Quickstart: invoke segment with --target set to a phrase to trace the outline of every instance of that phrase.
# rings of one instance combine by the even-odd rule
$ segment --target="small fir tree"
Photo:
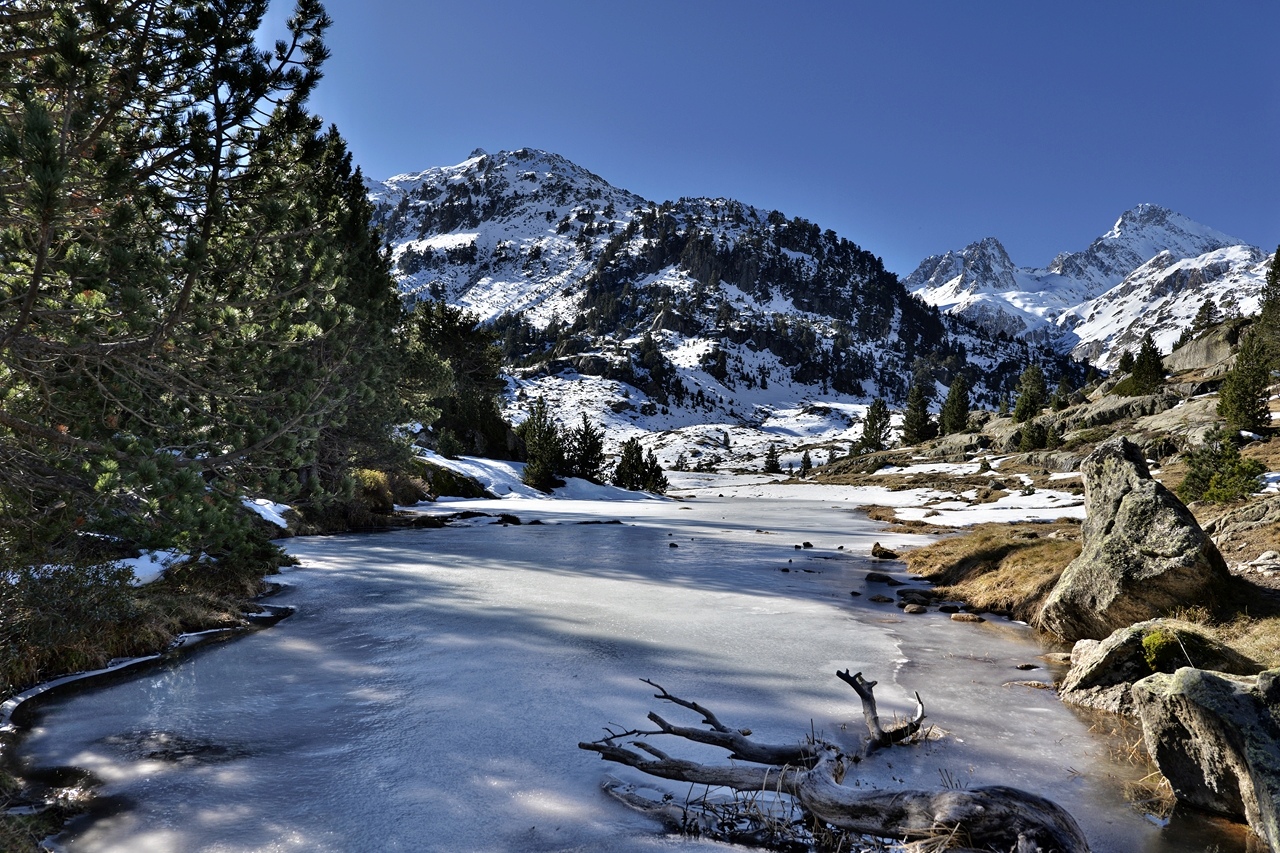
[[[1215,301],[1211,298],[1206,298],[1202,303],[1190,327],[1192,337],[1205,331],[1221,321],[1221,313]]]
[[[1021,423],[1029,420],[1039,414],[1046,404],[1047,392],[1043,371],[1038,364],[1031,364],[1021,373],[1018,390],[1018,397],[1013,414],[1014,423]]]
[[[545,401],[539,398],[534,404],[527,419],[516,430],[517,435],[524,441],[526,450],[526,462],[522,480],[526,484],[543,491],[548,491],[560,483],[555,475],[565,470],[564,443],[558,426],[551,416]]]
[[[1227,376],[1221,389],[1217,411],[1231,429],[1257,431],[1268,427],[1271,420],[1267,402],[1269,379],[1267,345],[1260,333],[1255,329],[1247,333],[1241,341],[1233,368]]]
[[[565,438],[565,473],[598,484],[602,478],[605,463],[604,442],[604,434],[602,430],[591,423],[583,412],[581,424],[568,431]]]
[[[916,382],[909,388],[902,429],[902,440],[904,444],[914,445],[933,438],[937,435],[937,428],[932,419],[929,409],[929,401],[921,382]]]
[[[811,473],[813,466],[812,459],[809,450],[806,449],[802,455],[800,465],[800,475],[802,478],[807,477]]]
[[[1230,502],[1261,490],[1260,476],[1267,470],[1261,462],[1242,457],[1233,438],[1223,430],[1214,430],[1207,435],[1205,445],[1188,453],[1186,459],[1188,470],[1184,479],[1175,490],[1183,501],[1203,500],[1215,502]]]
[[[1120,373],[1132,373],[1136,359],[1132,351],[1126,350],[1121,355],[1118,363],[1117,368]]]
[[[859,453],[864,454],[884,450],[888,443],[891,429],[890,414],[887,404],[883,398],[875,398],[868,408],[863,422],[863,433],[858,444]]]
[[[764,461],[764,471],[767,473],[781,473],[782,470],[780,461],[778,448],[776,444],[770,444],[766,451]]]
[[[1163,358],[1149,333],[1144,336],[1132,369],[1133,389],[1135,394],[1141,395],[1152,394],[1159,390],[1164,384],[1164,373]]]
[[[945,435],[961,432],[967,429],[970,407],[970,390],[969,383],[964,374],[960,373],[953,379],[939,416],[939,425],[941,433]]]
[[[665,494],[669,484],[652,449],[646,455],[637,438],[633,437],[627,440],[622,446],[619,460],[613,474],[612,481],[613,485],[633,491],[647,491],[657,494]]]

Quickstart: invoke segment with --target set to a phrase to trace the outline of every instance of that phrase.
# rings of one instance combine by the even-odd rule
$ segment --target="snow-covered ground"
[[[784,476],[761,473],[729,474],[667,471],[670,497],[702,498],[713,497],[758,499],[772,501],[823,501],[849,507],[878,506],[895,508],[897,516],[904,520],[923,519],[940,526],[961,527],[988,522],[1043,521],[1084,517],[1083,497],[1068,492],[1049,489],[1015,491],[992,502],[978,503],[976,490],[945,490],[933,488],[892,489],[880,486],[854,486],[783,482]],[[492,502],[448,498],[414,508],[430,514],[455,514],[462,505],[475,510],[517,513],[531,509],[544,510],[549,500],[559,506],[568,500],[626,500],[632,502],[658,501],[652,496],[570,479],[565,487],[547,496],[520,483],[522,464],[465,457],[454,461],[429,453],[431,461],[471,476],[500,498]],[[977,474],[980,463],[921,463],[916,465],[887,467],[876,473],[907,475],[922,474]],[[998,469],[1000,460],[995,459],[993,467]]]

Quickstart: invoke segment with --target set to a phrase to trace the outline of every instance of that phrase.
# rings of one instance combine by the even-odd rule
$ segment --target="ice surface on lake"
[[[290,540],[303,565],[282,575],[289,588],[273,602],[297,606],[297,614],[268,630],[194,653],[177,664],[46,705],[21,752],[38,766],[84,766],[100,779],[112,811],[77,828],[62,844],[74,853],[241,853],[245,851],[634,851],[731,849],[666,835],[658,825],[609,799],[599,789],[606,773],[642,779],[576,747],[609,725],[641,727],[652,708],[674,721],[697,726],[696,716],[654,701],[646,677],[773,742],[800,739],[812,728],[849,744],[862,725],[857,698],[833,673],[847,667],[877,681],[882,716],[911,712],[917,689],[944,738],[926,746],[892,749],[853,769],[845,784],[912,786],[1009,784],[1055,798],[1080,820],[1098,853],[1204,850],[1209,845],[1181,828],[1160,829],[1122,802],[1120,777],[1133,772],[1109,763],[1106,747],[1050,692],[1007,683],[1053,678],[1026,628],[996,619],[980,625],[955,623],[938,613],[913,617],[867,598],[885,586],[864,581],[867,571],[902,568],[865,557],[874,540],[895,548],[914,540],[887,534],[843,503],[701,498],[689,501],[480,503],[542,525],[500,526],[483,517],[449,529]],[[723,760],[715,750],[663,744],[686,757]]]

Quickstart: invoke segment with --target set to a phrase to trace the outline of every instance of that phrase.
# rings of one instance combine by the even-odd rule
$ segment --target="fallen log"
[[[917,710],[911,719],[886,731],[880,722],[873,691],[877,683],[844,671],[836,675],[855,690],[861,701],[867,734],[860,752],[849,756],[836,746],[809,735],[794,745],[751,742],[749,729],[729,727],[705,706],[677,697],[652,681],[656,698],[699,713],[706,728],[673,725],[655,713],[647,715],[657,730],[606,731],[607,737],[578,747],[655,777],[714,788],[724,788],[753,798],[749,807],[734,808],[702,798],[678,803],[670,794],[657,801],[616,780],[607,781],[605,789],[618,800],[659,817],[680,830],[739,842],[793,849],[833,830],[848,834],[927,844],[930,851],[975,849],[1019,853],[1089,853],[1089,844],[1074,819],[1058,805],[1035,794],[1003,786],[883,791],[841,784],[850,768],[879,750],[908,740],[918,733],[925,717],[923,700],[916,694]],[[662,735],[725,748],[737,764],[705,764],[674,757],[648,740]],[[755,798],[762,794],[790,801],[787,807],[800,810],[804,821],[780,821],[761,811]]]

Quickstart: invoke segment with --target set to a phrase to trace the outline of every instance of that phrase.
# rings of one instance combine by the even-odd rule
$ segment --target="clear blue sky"
[[[474,149],[543,148],[563,155],[616,185],[657,201],[685,196],[722,196],[812,220],[881,256],[891,270],[907,275],[924,256],[996,235],[1019,265],[1045,265],[1057,252],[1082,249],[1135,203],[1155,202],[1271,251],[1280,241],[1280,3],[1275,0],[1079,0],[1075,2],[934,0],[770,2],[746,0],[324,0],[334,24],[327,39],[333,54],[311,106],[340,129],[367,175],[378,178],[462,161]],[[292,4],[274,0],[272,15],[281,21]]]

